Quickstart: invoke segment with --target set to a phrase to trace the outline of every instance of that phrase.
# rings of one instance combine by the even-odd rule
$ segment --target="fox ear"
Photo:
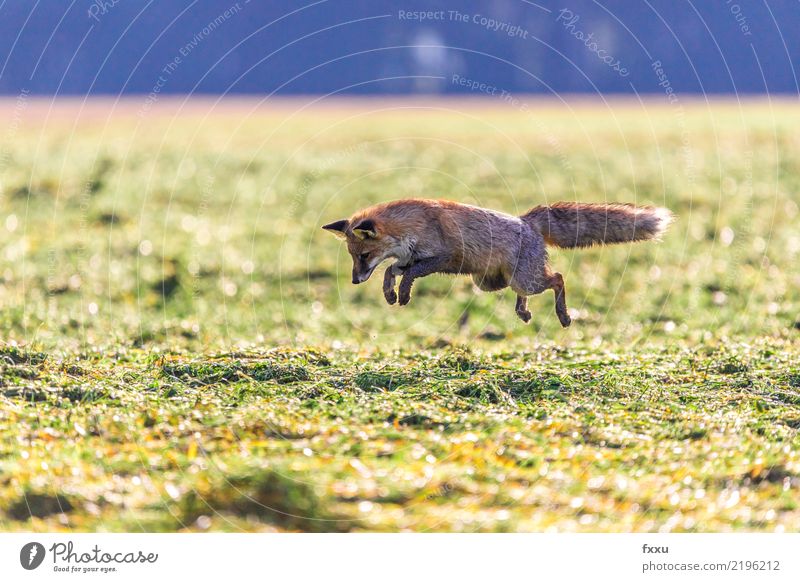
[[[377,233],[374,221],[371,219],[364,219],[356,225],[353,229],[353,234],[357,237],[362,240],[369,238],[377,238]]]
[[[345,232],[348,226],[349,222],[346,218],[323,226],[322,228],[326,230],[330,231],[336,236],[340,238],[346,238]]]

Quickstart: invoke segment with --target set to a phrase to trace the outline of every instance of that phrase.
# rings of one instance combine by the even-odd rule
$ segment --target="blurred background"
[[[201,2],[134,2],[129,0],[11,1],[0,4],[0,92],[11,95],[25,91],[45,95],[149,94],[162,76],[165,80],[158,89],[161,94],[284,94],[471,93],[471,88],[449,82],[453,74],[468,76],[509,91],[552,95],[562,93],[664,93],[652,64],[660,61],[673,89],[683,94],[798,93],[797,67],[800,62],[800,10],[795,0],[694,2],[663,0],[644,2],[573,0],[566,2],[511,0],[453,2],[366,0],[359,1],[271,2],[208,0]],[[163,72],[177,58],[183,60],[173,71]]]
[[[225,345],[243,339],[266,343],[382,342],[389,345],[459,338],[517,341],[617,341],[796,333],[798,317],[797,229],[800,165],[797,98],[800,10],[796,2],[743,3],[605,2],[403,2],[322,0],[308,3],[217,0],[181,3],[104,0],[16,2],[0,3],[0,199],[3,266],[0,272],[0,317],[8,339],[72,347],[89,343]],[[515,322],[511,294],[479,294],[465,278],[431,277],[416,288],[417,299],[406,309],[385,306],[378,281],[354,288],[349,283],[350,257],[320,226],[372,203],[411,196],[452,199],[514,213],[554,200],[620,201],[669,206],[679,217],[663,243],[553,253],[555,268],[565,274],[575,326],[562,332],[553,316],[551,295],[536,299],[530,328]]]

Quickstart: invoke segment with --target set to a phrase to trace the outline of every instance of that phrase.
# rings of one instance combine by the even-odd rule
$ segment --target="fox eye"
[[[369,253],[362,253],[359,255],[359,259],[365,262],[367,261],[369,257]]]

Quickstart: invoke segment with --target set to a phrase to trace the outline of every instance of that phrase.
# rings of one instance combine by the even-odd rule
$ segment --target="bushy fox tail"
[[[603,204],[559,202],[548,206],[537,206],[520,218],[539,229],[547,244],[564,248],[587,247],[599,244],[629,242],[657,239],[666,229],[674,218],[672,213],[665,208],[638,206],[630,204]]]

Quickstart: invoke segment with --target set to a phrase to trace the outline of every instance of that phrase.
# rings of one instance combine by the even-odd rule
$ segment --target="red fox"
[[[348,219],[339,220],[321,227],[345,239],[353,261],[352,282],[356,285],[367,280],[379,264],[388,259],[396,261],[385,270],[383,293],[388,304],[408,305],[414,280],[435,273],[468,274],[482,291],[497,291],[510,286],[517,295],[515,312],[527,324],[532,317],[527,305],[527,297],[551,289],[555,292],[555,311],[563,328],[571,324],[566,304],[564,278],[549,267],[546,245],[564,248],[587,247],[597,244],[641,241],[659,238],[673,219],[672,213],[664,208],[636,206],[631,204],[597,204],[560,202],[547,206],[538,206],[519,217],[488,209],[442,200],[408,199],[376,205],[360,211]],[[402,275],[397,293],[395,287],[396,277]]]

